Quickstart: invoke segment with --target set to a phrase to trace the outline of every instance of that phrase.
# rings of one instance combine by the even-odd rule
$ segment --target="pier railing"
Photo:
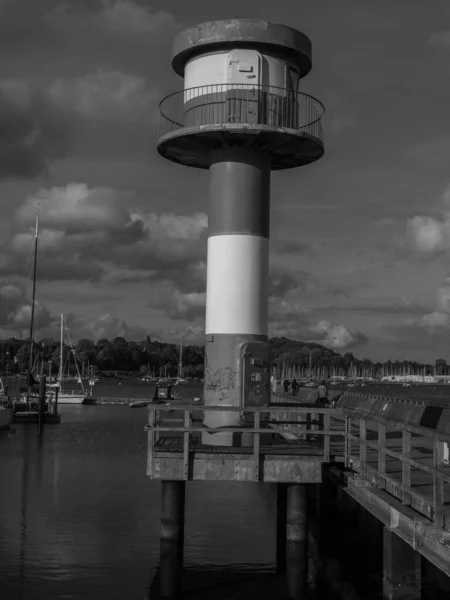
[[[405,403],[374,396],[371,401],[381,403],[380,414],[376,416],[367,411],[347,408],[342,409],[345,441],[344,454],[344,466],[361,477],[361,485],[367,484],[384,491],[398,500],[404,505],[427,517],[437,528],[450,529],[450,519],[449,492],[450,476],[449,455],[450,433],[440,430],[437,425],[445,409],[439,406],[432,406],[417,402],[410,403],[407,412],[400,410]],[[359,398],[368,401],[369,395],[358,394]],[[389,411],[392,416],[382,415]],[[395,411],[399,416],[395,418]]]
[[[343,431],[332,430],[330,410],[311,407],[283,406],[245,407],[245,422],[243,426],[212,428],[203,426],[202,421],[205,412],[241,412],[237,407],[225,406],[171,405],[148,405],[148,424],[145,428],[149,435],[148,446],[148,464],[152,463],[160,437],[183,437],[183,457],[184,471],[187,479],[189,460],[193,447],[193,436],[199,436],[202,432],[215,433],[229,432],[239,434],[253,434],[252,449],[255,480],[259,480],[258,470],[263,451],[260,437],[281,435],[288,443],[303,443],[304,447],[308,446],[303,440],[311,436],[317,436],[318,440],[313,443],[316,455],[321,454],[324,462],[330,462],[331,435],[342,435]],[[236,453],[241,452],[243,448],[236,447]],[[252,414],[253,423],[247,422]],[[195,451],[201,451],[201,447],[196,446]],[[318,418],[312,418],[313,413]]]
[[[149,405],[148,436],[148,458],[151,463],[160,437],[174,436],[182,438],[182,452],[186,475],[191,453],[205,451],[206,447],[199,444],[198,437],[203,432],[228,432],[253,434],[252,446],[245,451],[253,455],[255,481],[258,476],[258,466],[265,448],[263,436],[278,434],[290,445],[298,448],[299,457],[308,453],[321,456],[323,463],[343,463],[344,469],[358,480],[360,485],[381,490],[427,519],[418,523],[426,522],[441,530],[450,530],[450,468],[449,461],[450,429],[450,408],[432,407],[417,403],[409,404],[405,418],[405,404],[388,398],[374,397],[371,401],[381,407],[378,415],[359,408],[355,393],[355,408],[347,408],[343,393],[343,405],[333,409],[310,406],[298,406],[289,403],[245,408],[246,420],[252,415],[251,422],[242,426],[214,428],[205,427],[202,423],[204,412],[240,412],[234,407],[187,405]],[[436,426],[436,419],[449,411],[449,433]],[[362,394],[357,394],[362,404],[372,397]],[[234,448],[238,454],[243,449]]]

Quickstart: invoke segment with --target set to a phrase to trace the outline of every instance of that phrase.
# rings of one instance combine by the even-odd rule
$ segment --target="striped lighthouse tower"
[[[236,411],[205,411],[203,444],[244,445],[251,442],[251,436],[219,430],[223,427],[240,427],[250,418],[245,407],[266,406],[270,403],[270,354],[268,342],[268,291],[270,216],[270,171],[305,165],[318,160],[323,154],[322,126],[323,106],[319,101],[299,91],[299,81],[311,70],[311,43],[305,35],[290,27],[247,19],[207,22],[185,29],[175,38],[172,65],[176,73],[184,77],[184,89],[168,96],[159,104],[161,112],[158,151],[164,157],[180,164],[209,170],[210,175],[206,307],[204,401],[206,406],[236,407]]]
[[[268,302],[269,244],[270,218],[270,160],[268,154],[252,149],[218,151],[212,159],[210,171],[209,227],[207,266],[206,327],[204,396],[208,403],[243,407],[244,403],[248,405],[266,405],[269,401],[269,391]],[[241,424],[240,413],[210,413],[205,416],[205,425],[212,427]],[[225,438],[231,445],[233,435],[209,435],[205,433],[204,442],[216,440],[223,444]],[[246,389],[258,392],[245,402]],[[251,386],[252,381],[258,385]]]

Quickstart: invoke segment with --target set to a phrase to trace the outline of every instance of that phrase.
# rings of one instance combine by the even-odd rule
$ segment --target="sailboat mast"
[[[64,319],[63,314],[61,314],[61,318],[60,337],[60,371],[59,375],[60,383],[60,391],[62,392],[63,370],[63,335]]]
[[[34,321],[35,310],[36,288],[37,260],[38,241],[39,223],[39,210],[36,216],[36,220],[34,249],[33,279],[32,297],[31,312],[30,327],[29,338],[30,348],[28,370],[28,380],[30,380],[30,376],[32,371],[33,365],[33,343]]]

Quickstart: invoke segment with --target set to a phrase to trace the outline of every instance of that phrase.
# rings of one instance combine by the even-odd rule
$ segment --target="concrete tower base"
[[[255,149],[241,150],[231,149],[215,153],[210,170],[209,238],[208,245],[204,401],[206,406],[231,406],[240,409],[235,412],[210,412],[205,415],[204,423],[206,427],[242,426],[241,413],[246,405],[268,405],[270,389],[264,383],[269,368],[269,358],[255,357],[254,344],[257,349],[267,345],[270,196],[270,156]],[[230,432],[216,433],[204,432],[202,436],[202,443],[216,445],[238,445],[252,442],[251,436],[241,436]],[[266,374],[251,375],[254,371],[262,368],[268,370]]]

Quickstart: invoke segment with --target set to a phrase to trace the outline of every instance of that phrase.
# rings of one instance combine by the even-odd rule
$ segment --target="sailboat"
[[[181,338],[180,349],[179,361],[178,370],[178,375],[176,379],[176,384],[182,384],[187,383],[187,381],[183,376],[183,360],[182,362],[183,354],[183,345],[182,340]]]
[[[64,315],[61,313],[60,338],[60,364],[59,381],[56,383],[51,385],[51,387],[59,387],[58,402],[60,404],[86,404],[93,403],[92,395],[87,393],[84,387],[76,359],[75,362],[78,378],[78,382],[81,386],[81,393],[74,392],[70,393],[63,391],[63,376],[64,366],[63,359],[64,337]],[[72,353],[74,353],[73,347],[70,338],[69,340],[70,348]],[[92,380],[91,382],[91,388],[92,386]]]
[[[12,407],[12,423],[39,423],[40,428],[42,423],[59,423],[61,419],[56,410],[57,406],[51,393],[47,393],[45,397],[44,409],[41,413],[39,406],[39,396],[33,388],[36,383],[32,373],[33,367],[33,347],[34,343],[33,338],[36,300],[37,262],[39,231],[39,206],[36,217],[34,247],[33,281],[29,338],[29,357],[27,369],[27,390],[25,393],[21,388],[19,397],[8,398],[8,407]],[[41,416],[43,419],[41,423]]]

